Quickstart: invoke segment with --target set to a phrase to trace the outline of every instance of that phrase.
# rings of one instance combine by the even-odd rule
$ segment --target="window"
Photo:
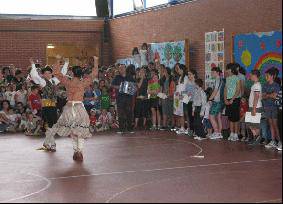
[[[182,2],[179,0],[113,0],[113,12],[114,16],[127,13],[136,10],[141,10],[144,8],[149,8],[154,7],[156,6],[171,3],[169,4],[174,4],[178,2]]]
[[[134,7],[133,0],[114,0],[113,3],[113,4],[114,15],[117,15],[125,13],[134,11]]]
[[[146,6],[147,8],[157,6],[163,4],[165,4],[169,2],[169,0],[146,0]]]
[[[81,16],[97,16],[96,11],[95,0],[0,0],[0,14],[21,14],[44,15],[60,15]]]

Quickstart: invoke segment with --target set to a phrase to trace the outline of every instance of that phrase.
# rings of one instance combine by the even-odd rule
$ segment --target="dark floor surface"
[[[265,150],[262,146],[252,148],[240,142],[216,141],[197,141],[184,136],[177,136],[173,133],[163,132],[141,132],[131,135],[118,136],[114,133],[107,133],[93,137],[86,142],[84,155],[85,159],[84,164],[77,164],[72,159],[73,153],[71,139],[67,138],[57,138],[57,153],[48,153],[35,150],[42,145],[43,138],[31,138],[19,135],[0,135],[0,202],[38,202],[42,203],[49,202],[127,202],[152,202],[156,203],[171,202],[276,202],[282,202],[282,154],[272,150]],[[205,156],[203,158],[193,156]]]

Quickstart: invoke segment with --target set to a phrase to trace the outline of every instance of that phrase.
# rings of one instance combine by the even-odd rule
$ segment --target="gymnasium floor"
[[[48,153],[35,150],[42,145],[43,138],[31,138],[19,135],[0,135],[0,202],[38,202],[42,203],[61,202],[105,202],[109,203],[130,202],[153,202],[157,203],[166,202],[254,202],[262,203],[267,202],[282,203],[282,157],[281,153],[266,150],[262,147],[251,148],[244,144],[225,141],[196,141],[187,137],[165,132],[142,132],[131,135],[119,136],[114,133],[109,133],[96,136],[88,140],[85,146],[85,160],[83,164],[74,163],[72,159],[73,152],[70,138],[57,138],[57,153]]]

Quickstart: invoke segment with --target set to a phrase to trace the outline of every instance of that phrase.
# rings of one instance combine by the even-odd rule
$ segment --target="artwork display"
[[[246,69],[248,74],[254,69],[260,70],[263,76],[265,71],[272,67],[276,67],[280,72],[280,77],[282,77],[282,31],[273,31],[271,32],[252,33],[246,34],[240,34],[234,36],[234,49],[233,53],[234,61],[238,63]]]
[[[126,65],[127,66],[131,64],[135,65],[136,67],[140,67],[139,66],[135,61],[133,57],[131,57],[123,59],[119,59],[118,58],[117,63]]]
[[[153,62],[157,60],[162,64],[172,69],[175,65],[177,63],[179,63],[184,64],[188,66],[188,62],[189,56],[186,40],[182,41],[174,42],[152,43],[148,44],[149,48],[148,49],[148,60],[149,62]],[[138,63],[136,63],[133,57],[127,57],[129,58],[121,59],[120,59],[115,62],[122,64],[128,65],[132,64],[136,66],[137,67],[139,67]]]
[[[225,49],[224,39],[225,40],[224,34],[225,36],[224,29],[221,31],[207,32],[205,35],[205,85],[207,89],[207,87],[211,87],[214,85],[214,81],[211,76],[211,69],[214,67],[220,67],[224,74],[224,69],[225,53],[224,51]]]
[[[184,41],[180,41],[176,42],[171,42],[157,43],[153,43],[149,44],[150,54],[150,58],[152,61],[159,60],[161,64],[163,64],[168,67],[173,68],[174,67],[176,63],[186,64],[186,42]]]

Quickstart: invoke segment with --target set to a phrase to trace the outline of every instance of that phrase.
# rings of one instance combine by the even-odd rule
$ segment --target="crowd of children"
[[[119,95],[118,82],[124,72],[131,75],[137,85],[137,92],[131,99],[130,113],[133,117],[132,125],[135,130],[141,129],[167,131],[173,131],[180,135],[187,135],[199,140],[208,139],[215,140],[224,138],[223,133],[229,130],[228,141],[242,141],[252,145],[264,144],[266,148],[273,148],[282,151],[281,137],[282,133],[282,95],[281,82],[279,78],[279,71],[274,67],[261,74],[257,69],[247,75],[244,70],[239,64],[233,63],[227,65],[224,73],[217,67],[212,68],[212,75],[215,80],[213,87],[205,87],[201,78],[194,69],[188,69],[185,65],[177,63],[173,69],[160,64],[158,59],[148,59],[147,45],[143,44],[141,49],[134,48],[133,54],[136,64],[134,71],[121,64],[117,64],[109,67],[100,67],[97,79],[81,94],[85,97],[83,103],[89,115],[91,123],[90,131],[94,133],[118,128],[120,133],[128,132],[119,125],[119,110],[117,110],[117,99]],[[12,66],[2,68],[0,75],[0,100],[1,104],[0,119],[0,132],[14,132],[21,131],[28,135],[41,135],[44,130],[44,124],[41,119],[41,88],[29,81],[28,72],[25,76],[21,70]],[[66,89],[60,83],[56,88],[58,116],[67,102]],[[248,111],[253,116],[261,114],[260,123],[247,123],[245,119]],[[247,80],[253,81],[252,87],[247,87]],[[265,79],[261,80],[264,75]]]

